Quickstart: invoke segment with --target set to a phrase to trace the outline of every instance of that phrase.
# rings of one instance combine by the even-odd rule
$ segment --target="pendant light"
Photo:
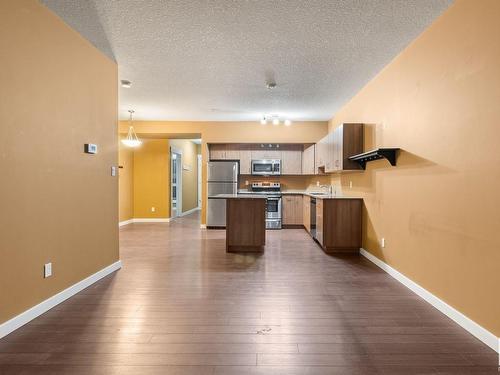
[[[134,112],[136,111],[132,110],[129,110],[130,115],[129,122],[129,128],[128,133],[126,138],[121,140],[121,141],[125,146],[132,147],[137,147],[141,145],[142,141],[138,139],[133,127],[133,121],[132,117]]]

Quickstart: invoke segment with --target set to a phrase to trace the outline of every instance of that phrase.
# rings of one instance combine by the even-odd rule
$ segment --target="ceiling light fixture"
[[[264,125],[268,124],[268,122],[272,123],[274,125],[279,125],[282,121],[285,126],[289,126],[292,125],[292,121],[288,118],[280,118],[280,116],[276,114],[272,114],[268,115],[262,115],[261,119],[260,120],[260,124]]]
[[[142,141],[138,139],[133,127],[133,116],[134,110],[129,110],[130,115],[129,122],[129,128],[128,133],[126,138],[121,140],[121,141],[125,146],[130,147],[137,147],[141,145]]]
[[[131,81],[127,80],[121,80],[121,86],[124,88],[131,88],[132,84]]]

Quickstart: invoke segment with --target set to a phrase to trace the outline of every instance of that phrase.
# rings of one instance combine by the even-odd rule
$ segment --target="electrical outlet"
[[[316,186],[319,187],[320,185],[320,181],[316,181]]]
[[[381,247],[384,248],[385,248],[385,238],[382,238],[381,241]]]
[[[155,207],[151,207],[151,212],[155,212],[156,210],[156,208]]]
[[[52,276],[52,263],[48,263],[44,265],[44,278],[48,278],[48,277]]]
[[[247,180],[245,180],[245,185],[248,186],[249,185],[249,181]]]
[[[351,188],[352,190],[353,185],[352,181],[349,181],[349,188]]]

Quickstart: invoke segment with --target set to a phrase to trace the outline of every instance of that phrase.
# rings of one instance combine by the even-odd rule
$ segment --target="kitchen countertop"
[[[299,191],[290,190],[288,191],[282,191],[281,194],[284,195],[304,195],[316,198],[317,199],[362,199],[361,197],[351,196],[340,195],[338,194],[335,195],[322,192],[317,193],[319,192]]]
[[[336,194],[338,195],[332,195],[327,193],[321,192],[308,191],[300,190],[282,190],[280,193],[283,195],[305,195],[319,199],[362,199],[361,197],[351,196],[347,196]],[[247,190],[240,190],[239,193],[247,197],[252,193]]]

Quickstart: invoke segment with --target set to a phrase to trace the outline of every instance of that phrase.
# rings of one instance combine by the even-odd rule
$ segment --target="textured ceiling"
[[[116,60],[119,66],[119,78],[133,81],[132,89],[120,88],[120,118],[127,118],[127,109],[136,109],[136,119],[153,120],[257,120],[261,114],[277,114],[296,120],[327,120],[378,72],[450,5],[453,0],[246,0],[152,0],[144,1],[122,0],[88,0],[84,1],[40,0],[108,56]],[[265,88],[266,80],[275,80],[277,88],[271,91]]]

